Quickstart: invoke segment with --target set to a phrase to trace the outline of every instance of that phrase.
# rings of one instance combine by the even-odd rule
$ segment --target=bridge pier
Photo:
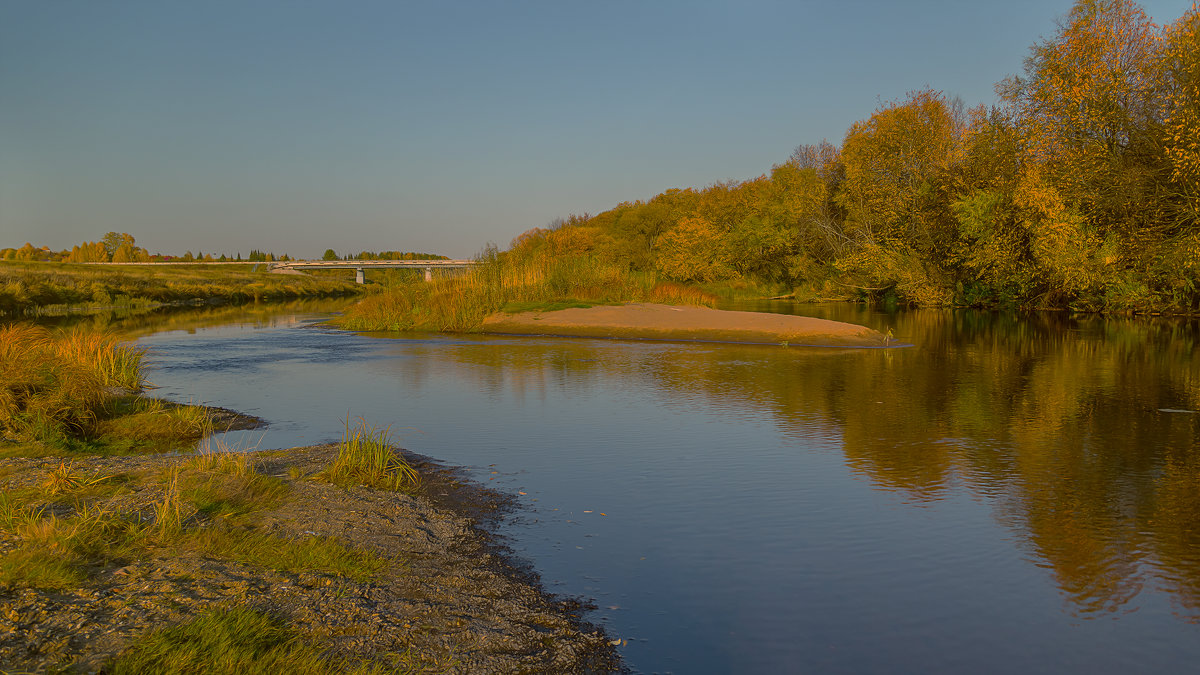
[[[432,274],[433,268],[429,267],[424,267],[424,279],[427,283],[432,281]]]
[[[357,267],[356,270],[356,283],[361,284],[365,284],[365,272],[363,267]]]

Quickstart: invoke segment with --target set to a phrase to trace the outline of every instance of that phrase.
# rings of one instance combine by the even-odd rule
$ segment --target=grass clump
[[[389,439],[390,427],[381,429],[368,425],[363,418],[359,418],[352,429],[347,418],[343,438],[338,447],[339,451],[338,457],[321,475],[327,480],[339,485],[362,485],[391,490],[414,488],[420,484],[420,475],[392,446]]]

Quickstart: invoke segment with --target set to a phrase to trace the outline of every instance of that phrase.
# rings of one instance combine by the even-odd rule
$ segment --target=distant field
[[[239,302],[353,295],[364,290],[350,278],[268,273],[265,262],[257,266],[235,263],[220,263],[153,265],[103,265],[0,261],[0,314],[15,315],[34,313],[41,309],[57,306],[109,306],[126,304],[201,301]]]

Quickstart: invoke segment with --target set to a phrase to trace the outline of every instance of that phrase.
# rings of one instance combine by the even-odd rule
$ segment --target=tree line
[[[515,238],[508,255],[590,255],[680,281],[769,283],[789,287],[801,298],[867,296],[925,305],[1004,306],[1110,311],[1197,312],[1200,302],[1200,5],[1160,28],[1131,0],[1078,0],[1053,36],[1033,46],[1022,73],[998,83],[999,104],[970,109],[939,91],[925,89],[880,106],[868,119],[852,124],[839,144],[802,145],[768,173],[748,181],[718,183],[703,189],[671,189],[645,201],[626,202],[597,215],[573,216]]]
[[[134,236],[127,233],[108,232],[99,242],[84,241],[68,250],[55,251],[47,246],[36,246],[27,242],[20,248],[0,248],[0,260],[15,261],[35,261],[77,263],[109,262],[118,263],[141,262],[253,262],[284,261],[292,259],[286,254],[278,256],[274,253],[252,250],[244,260],[239,251],[235,256],[223,253],[216,256],[199,251],[194,255],[190,250],[182,255],[152,253],[137,245]]]

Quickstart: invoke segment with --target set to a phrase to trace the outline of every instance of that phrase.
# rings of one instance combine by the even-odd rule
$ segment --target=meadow
[[[0,263],[0,315],[16,316],[35,315],[65,307],[102,307],[173,303],[240,303],[354,295],[364,290],[348,276],[275,274],[267,272],[265,264],[257,266],[210,263],[191,265],[127,266],[5,261]]]

